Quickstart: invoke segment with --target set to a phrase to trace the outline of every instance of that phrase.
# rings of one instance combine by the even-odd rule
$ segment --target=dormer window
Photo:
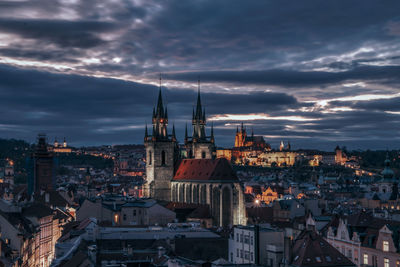
[[[383,241],[383,251],[388,252],[389,250],[389,242],[387,241]]]

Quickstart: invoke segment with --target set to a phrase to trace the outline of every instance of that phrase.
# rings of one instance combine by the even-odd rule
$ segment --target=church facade
[[[246,224],[246,220],[243,190],[236,175],[227,159],[216,159],[215,142],[212,126],[209,137],[206,133],[206,116],[201,104],[200,89],[198,92],[196,109],[192,112],[192,133],[190,137],[186,126],[184,144],[186,151],[186,158],[181,158],[175,133],[175,129],[173,125],[171,134],[168,133],[168,111],[164,107],[160,88],[157,104],[153,111],[151,135],[146,125],[144,142],[146,151],[146,180],[143,187],[145,197],[152,198],[163,201],[169,201],[193,204],[208,204],[215,226],[226,226],[238,224]]]

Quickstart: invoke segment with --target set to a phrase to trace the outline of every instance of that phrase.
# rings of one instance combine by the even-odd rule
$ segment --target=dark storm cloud
[[[52,74],[50,73],[12,68],[2,65],[0,69],[0,76],[4,78],[0,82],[0,95],[1,103],[0,110],[3,114],[0,124],[13,126],[15,135],[26,135],[31,131],[30,138],[34,137],[38,131],[45,131],[52,135],[65,136],[73,136],[75,142],[84,142],[80,136],[108,136],[109,140],[114,142],[131,140],[140,143],[145,122],[151,122],[151,109],[155,104],[159,88],[155,86],[104,78],[96,78],[73,75]],[[254,112],[264,112],[268,110],[284,110],[290,106],[297,106],[298,102],[294,97],[281,93],[267,93],[229,95],[216,93],[202,93],[202,100],[207,110],[207,114],[219,114],[223,112],[245,112],[247,107],[250,103],[252,107],[247,109]],[[163,88],[164,103],[168,105],[171,123],[176,122],[179,129],[183,129],[184,123],[191,120],[192,107],[196,99],[195,91],[179,90],[172,90]],[[135,131],[140,131],[140,136],[132,136]]]
[[[264,120],[247,122],[257,134],[286,137],[300,144],[314,146],[340,140],[365,145],[371,140],[397,138],[400,129],[394,126],[391,132],[384,130],[392,125],[398,125],[400,116],[383,112],[399,110],[395,100],[330,102],[325,108],[303,100],[326,100],[365,94],[392,94],[398,92],[400,67],[400,2],[360,0],[350,1],[216,1],[212,0],[194,1],[104,1],[94,0],[74,1],[39,0],[35,1],[0,1],[0,61],[15,66],[26,66],[49,71],[53,65],[57,74],[0,66],[1,131],[9,137],[34,138],[37,132],[44,130],[51,135],[68,135],[78,143],[138,143],[142,142],[144,122],[150,122],[151,110],[157,95],[157,86],[89,76],[118,77],[147,82],[154,79],[156,73],[162,72],[172,86],[163,92],[170,113],[170,124],[177,123],[178,136],[182,134],[184,123],[189,120],[196,97],[195,91],[188,89],[199,76],[205,84],[202,99],[208,115],[263,113],[273,116],[296,116],[313,121]],[[236,125],[241,121],[214,121],[218,143],[231,145]],[[351,107],[358,110],[353,112],[325,112],[332,107]],[[63,75],[57,65],[67,66],[65,70],[72,74],[83,74],[88,76]],[[345,87],[340,84],[363,82],[362,86]]]
[[[350,80],[358,81],[356,80],[371,81],[382,80],[386,82],[390,81],[398,83],[400,82],[399,71],[400,73],[400,66],[387,66],[383,67],[369,66],[364,66],[362,67],[358,67],[348,71],[338,72],[306,71],[276,70],[254,71],[219,71],[197,72],[188,72],[172,74],[167,74],[166,77],[173,79],[185,81],[192,81],[196,79],[196,77],[201,77],[207,82],[225,82],[249,84],[276,85],[286,87],[300,87],[320,85],[321,86],[338,83]]]
[[[19,35],[22,37],[43,40],[54,43],[62,47],[71,47],[90,48],[99,45],[105,41],[96,35],[99,33],[109,31],[113,29],[113,25],[107,22],[91,21],[82,21],[52,20],[26,19],[0,19],[0,31]]]

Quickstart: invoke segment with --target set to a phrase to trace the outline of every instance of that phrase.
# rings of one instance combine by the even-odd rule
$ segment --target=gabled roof
[[[348,259],[313,230],[306,230],[300,233],[293,246],[293,251],[292,266],[357,266]]]
[[[37,202],[36,202],[24,208],[22,212],[23,216],[32,217],[41,218],[49,216],[53,216],[53,210],[47,206],[41,203]]]
[[[173,181],[239,181],[229,162],[224,158],[219,158],[217,159],[183,159],[179,164],[176,172],[173,178]]]

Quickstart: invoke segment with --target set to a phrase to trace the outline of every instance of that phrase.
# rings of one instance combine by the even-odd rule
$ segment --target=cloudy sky
[[[280,140],[290,141],[293,148],[318,148],[332,151],[337,144],[353,149],[400,149],[400,1],[360,0],[248,1],[230,0],[222,1],[81,0],[7,0],[0,3],[0,138],[20,138],[33,142],[38,132],[46,132],[51,141],[65,137],[74,145],[142,143],[145,123],[151,123],[151,115],[158,91],[158,75],[162,73],[163,95],[168,106],[170,124],[176,124],[178,137],[182,142],[185,124],[190,122],[199,76],[201,81],[202,99],[206,109],[209,125],[214,122],[217,146],[232,146],[237,125],[242,123],[276,147]]]

